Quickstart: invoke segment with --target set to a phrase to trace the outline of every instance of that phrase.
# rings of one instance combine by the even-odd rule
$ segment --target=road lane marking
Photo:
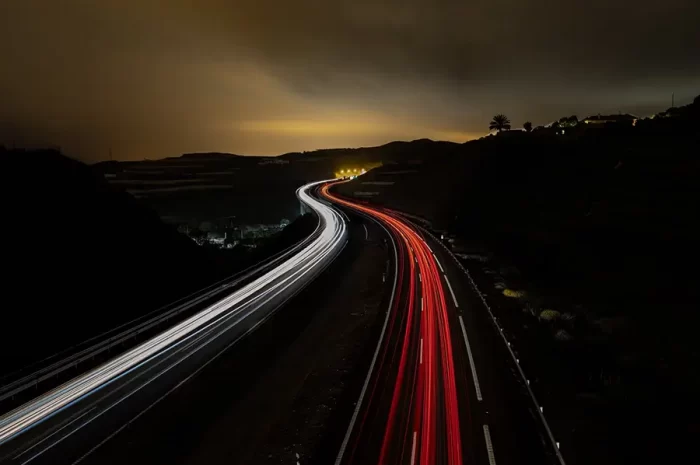
[[[482,395],[478,379],[471,349],[468,339],[466,329],[463,320],[463,318],[460,314],[459,319],[465,343],[467,350],[468,357],[470,364],[473,380],[474,378],[474,383],[476,394],[478,401],[482,401]]]
[[[421,312],[423,312],[424,306],[424,301],[422,296],[421,298]]]
[[[419,273],[418,272],[419,281],[422,282],[421,274]]]
[[[443,272],[444,274],[444,270],[439,261],[434,253],[433,252],[433,256],[435,260],[442,273]]]
[[[365,241],[369,240],[368,239],[368,230],[366,226],[367,225],[363,223],[363,225],[365,232]]]
[[[415,430],[413,433],[413,440],[411,458],[410,465],[414,465],[415,464],[416,446],[416,441],[417,433]]]
[[[423,340],[421,337],[420,344],[420,359],[419,363],[422,364],[423,358]]]
[[[486,446],[489,462],[490,465],[496,465],[495,457],[489,429],[489,425],[483,425],[484,434],[486,443]]]
[[[445,273],[444,275],[443,275],[450,291],[452,297],[456,308],[460,307],[459,306],[457,300],[450,283],[448,278]]]

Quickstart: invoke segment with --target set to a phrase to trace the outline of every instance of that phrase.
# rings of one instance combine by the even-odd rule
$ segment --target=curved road
[[[101,365],[3,415],[0,419],[0,463],[79,463],[112,437],[196,374],[238,340],[264,322],[283,304],[307,285],[339,254],[346,242],[346,225],[341,215],[328,205],[312,197],[309,193],[321,183],[311,183],[297,190],[298,198],[319,216],[319,225],[313,239],[305,247],[243,287],[165,331]]]
[[[321,196],[341,207],[349,209],[374,220],[385,228],[396,252],[394,293],[367,377],[336,460],[336,465],[383,464],[483,464],[554,463],[552,451],[545,448],[547,440],[535,420],[536,415],[510,361],[507,350],[472,292],[462,284],[463,278],[452,258],[446,254],[439,243],[396,212],[339,197],[330,191],[331,184],[320,188]]]

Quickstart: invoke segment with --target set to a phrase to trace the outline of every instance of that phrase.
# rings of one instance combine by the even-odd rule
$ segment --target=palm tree
[[[503,130],[510,130],[511,126],[510,121],[506,116],[502,114],[497,114],[499,115],[494,116],[492,121],[490,122],[489,127],[490,130],[502,131]]]
[[[523,124],[523,126],[524,130],[529,133],[530,132],[532,131],[532,123],[528,121]]]

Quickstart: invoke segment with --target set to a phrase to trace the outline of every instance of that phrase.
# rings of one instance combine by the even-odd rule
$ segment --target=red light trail
[[[364,442],[373,440],[363,438],[363,428],[369,416],[380,410],[383,403],[389,404],[377,455],[377,464],[405,463],[427,465],[439,463],[463,464],[463,455],[452,339],[450,331],[447,299],[436,261],[430,248],[417,231],[400,217],[387,211],[339,198],[328,191],[330,185],[324,185],[320,193],[329,200],[371,217],[385,226],[396,239],[401,276],[408,278],[409,286],[403,297],[395,300],[387,330],[387,335],[379,363],[379,369],[366,402],[364,414],[354,435],[355,440],[342,463],[354,463],[356,449],[364,447]],[[396,374],[388,378],[390,386],[383,386],[377,380],[383,370]],[[402,279],[397,279],[397,291],[401,285]]]

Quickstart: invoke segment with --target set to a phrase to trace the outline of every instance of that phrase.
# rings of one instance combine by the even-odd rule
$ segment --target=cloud
[[[357,146],[403,138],[431,137],[458,140],[483,134],[492,114],[506,112],[517,126],[522,119],[540,125],[560,116],[622,110],[644,114],[666,108],[672,91],[681,103],[697,94],[700,5],[696,0],[590,0],[586,2],[527,2],[513,0],[355,1],[323,0],[197,0],[102,0],[5,0],[0,8],[0,54],[5,72],[0,74],[0,141],[22,145],[54,143],[87,160],[106,159],[110,147],[117,158],[155,158],[190,151],[216,150],[255,154],[270,154],[328,146]]]

